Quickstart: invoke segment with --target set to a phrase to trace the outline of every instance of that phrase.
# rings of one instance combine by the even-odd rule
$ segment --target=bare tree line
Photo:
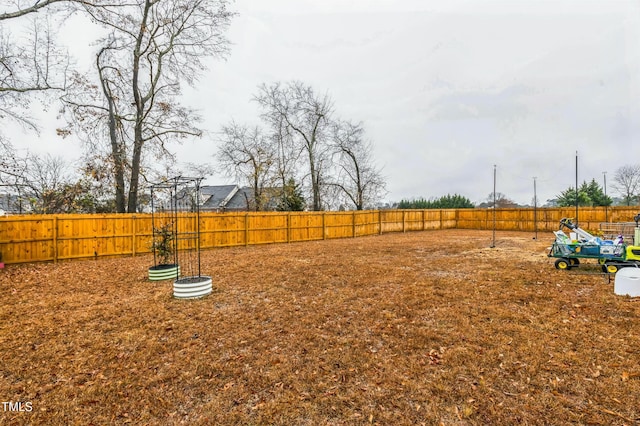
[[[174,160],[168,146],[174,142],[202,135],[197,112],[179,103],[183,83],[193,85],[205,69],[204,60],[209,57],[224,57],[228,52],[228,43],[225,34],[234,13],[228,10],[228,0],[47,0],[32,2],[18,0],[12,3],[13,10],[0,10],[0,21],[30,19],[33,30],[25,47],[15,43],[17,39],[0,27],[0,119],[13,121],[37,131],[37,125],[28,116],[28,108],[35,92],[50,93],[54,90],[61,91],[62,113],[69,125],[57,130],[60,136],[75,135],[84,142],[86,152],[82,169],[88,177],[107,179],[112,187],[116,212],[135,212],[138,206],[141,180],[156,179]],[[99,47],[93,72],[85,74],[70,70],[68,55],[57,47],[47,20],[30,18],[37,15],[66,17],[80,13],[107,31],[106,35],[95,42]],[[17,155],[10,141],[0,135],[0,148],[5,154],[0,165],[0,185],[9,185],[12,180],[7,172],[15,170],[13,158]]]
[[[139,207],[141,184],[159,179],[175,167],[175,159],[170,149],[172,143],[202,135],[198,112],[179,103],[183,83],[194,85],[205,68],[203,60],[208,57],[225,57],[230,49],[225,34],[234,13],[228,10],[228,0],[42,0],[37,2],[16,0],[9,9],[0,10],[0,22],[28,22],[32,29],[24,45],[15,44],[16,37],[0,28],[0,119],[14,121],[35,131],[39,128],[27,113],[36,93],[44,93],[47,100],[61,99],[60,114],[68,124],[57,131],[60,137],[76,136],[85,144],[81,167],[82,177],[76,183],[58,158],[28,153],[21,157],[6,138],[1,138],[0,184],[22,194],[27,190],[32,201],[42,194],[28,168],[16,165],[29,163],[31,168],[59,173],[67,188],[91,190],[94,198],[90,203],[70,203],[84,208],[134,212]],[[261,107],[263,128],[250,128],[233,122],[224,127],[225,142],[217,160],[228,174],[253,188],[253,209],[264,210],[266,201],[274,196],[273,187],[281,188],[279,208],[306,207],[315,210],[342,207],[361,209],[375,202],[384,190],[384,181],[372,158],[372,144],[364,139],[363,124],[345,122],[336,118],[333,103],[328,94],[319,95],[309,86],[299,82],[262,84],[253,100]],[[69,55],[56,44],[53,27],[74,14],[80,14],[106,31],[95,43],[97,47],[92,71],[85,73],[71,68]],[[32,211],[49,211],[53,204],[28,202]],[[66,198],[58,184],[52,192]]]
[[[251,188],[256,197],[255,210],[264,209],[265,189],[277,185],[284,189],[298,182],[304,187],[309,209],[315,211],[340,207],[359,210],[375,205],[385,191],[385,181],[373,158],[373,144],[365,139],[363,124],[344,121],[338,118],[331,98],[328,93],[318,95],[311,86],[299,81],[293,81],[286,83],[261,84],[252,100],[260,106],[263,127],[250,127],[233,122],[221,128],[222,145],[217,158],[223,170]],[[283,198],[288,194],[283,190],[281,194]]]

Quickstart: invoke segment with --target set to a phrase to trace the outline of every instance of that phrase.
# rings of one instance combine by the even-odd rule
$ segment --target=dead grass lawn
[[[640,423],[640,302],[613,294],[613,283],[600,276],[555,270],[545,251],[554,236],[541,233],[537,243],[530,233],[497,233],[497,248],[489,248],[492,232],[451,230],[387,235],[362,238],[214,250],[203,253],[203,271],[214,278],[214,294],[192,302],[172,299],[172,282],[152,283],[145,278],[151,257],[10,266],[0,272],[0,401],[32,402],[32,412],[0,412],[0,424],[78,424],[313,425],[424,425],[553,424],[631,425]],[[580,272],[599,272],[585,265]]]

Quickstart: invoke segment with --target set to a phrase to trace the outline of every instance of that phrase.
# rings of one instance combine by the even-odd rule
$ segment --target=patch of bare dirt
[[[1,424],[155,424],[402,425],[572,424],[633,425],[640,421],[640,305],[637,300],[618,296],[596,265],[583,264],[577,271],[556,271],[546,253],[554,235],[533,240],[531,233],[499,233],[493,249],[491,232],[452,230],[383,235],[363,238],[211,250],[202,253],[203,272],[213,277],[214,293],[201,300],[173,300],[171,282],[148,282],[149,257],[10,266],[0,272],[0,400],[29,403],[30,410],[11,411],[6,403],[0,417]]]

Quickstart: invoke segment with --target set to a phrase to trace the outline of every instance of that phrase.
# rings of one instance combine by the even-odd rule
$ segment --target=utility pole
[[[496,222],[496,173],[497,165],[494,164],[493,179],[493,232],[492,243],[491,248],[493,248],[497,245],[495,244]]]
[[[607,172],[605,171],[603,171],[604,187],[604,191],[605,199],[607,198],[607,194],[606,177]],[[608,205],[605,205],[605,222],[608,222]],[[605,201],[606,203],[606,200]]]
[[[533,177],[534,191],[534,230],[535,234],[534,239],[538,240],[537,239],[537,233],[538,235],[537,226],[537,196],[536,181],[537,177]]]
[[[578,226],[578,209],[579,202],[578,181],[578,151],[576,151],[575,166],[575,225]]]

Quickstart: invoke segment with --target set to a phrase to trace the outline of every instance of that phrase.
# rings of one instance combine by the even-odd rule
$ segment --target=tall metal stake
[[[491,248],[494,248],[496,244],[495,242],[496,236],[495,237],[496,231],[496,170],[497,166],[495,165],[494,164],[493,183],[493,232],[492,243]]]
[[[578,209],[579,202],[578,181],[578,151],[576,151],[575,168],[575,225],[578,226]]]
[[[537,225],[537,198],[536,181],[537,177],[533,177],[534,189],[534,230],[535,234],[534,239],[538,240],[537,239],[538,234]]]
[[[607,202],[607,195],[606,176],[606,171],[603,172],[604,182],[604,186],[605,204],[605,222],[608,222],[608,205],[606,204]]]

